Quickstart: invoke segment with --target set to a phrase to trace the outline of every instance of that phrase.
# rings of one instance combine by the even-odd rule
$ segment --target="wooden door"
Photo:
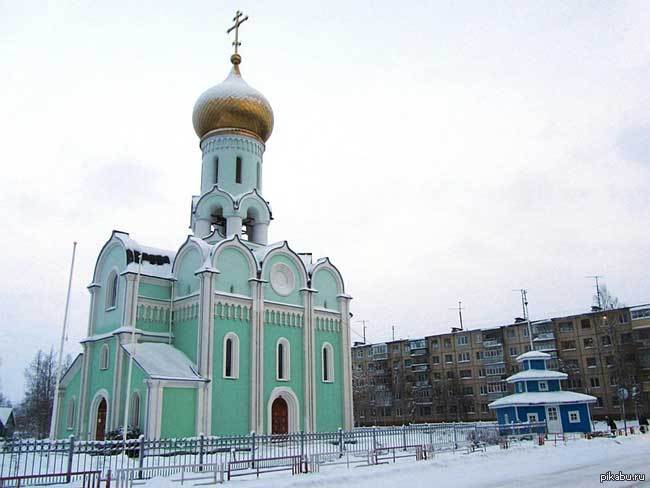
[[[107,407],[106,400],[102,398],[97,408],[96,431],[96,440],[105,440],[105,431],[107,411]]]
[[[272,434],[288,434],[288,406],[286,402],[283,398],[279,397],[274,400],[272,407]]]

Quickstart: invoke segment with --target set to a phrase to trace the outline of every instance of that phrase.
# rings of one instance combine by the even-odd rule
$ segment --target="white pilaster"
[[[350,430],[354,427],[353,404],[352,373],[350,331],[350,317],[349,308],[351,297],[347,295],[337,295],[340,301],[341,319],[341,329],[340,327],[342,349],[341,353],[342,357],[343,379],[344,427],[346,430]]]
[[[206,435],[211,435],[212,400],[213,357],[214,325],[214,278],[219,272],[214,268],[203,268],[196,273],[200,279],[199,315],[198,322],[197,366],[199,375],[208,380],[204,387],[200,388],[197,393],[196,434],[202,433]]]
[[[264,280],[254,279],[250,279],[253,302],[251,321],[251,386],[250,425],[251,431],[258,433],[264,433],[264,404],[263,400],[264,390],[264,299],[263,288]]]
[[[313,319],[313,294],[317,291],[309,288],[302,289],[304,302],[303,346],[304,366],[304,428],[305,432],[316,432],[316,408],[315,367],[314,359],[315,345],[315,335],[314,333],[315,323]]]
[[[82,439],[89,439],[89,433],[85,431],[85,427],[88,425],[87,420],[88,416],[86,416],[88,389],[88,379],[90,359],[90,355],[88,343],[82,343],[83,353],[83,360],[80,385],[79,398],[79,406],[77,414],[76,433],[77,436]]]

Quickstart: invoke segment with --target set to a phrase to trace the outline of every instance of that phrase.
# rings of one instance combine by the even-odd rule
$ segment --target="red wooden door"
[[[105,427],[106,423],[107,407],[106,400],[102,398],[98,406],[97,412],[96,429],[96,440],[105,440]]]
[[[272,434],[288,434],[288,406],[286,402],[283,398],[279,397],[274,400],[272,407]]]

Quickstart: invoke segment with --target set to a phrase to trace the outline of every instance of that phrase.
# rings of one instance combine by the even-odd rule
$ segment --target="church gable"
[[[282,246],[274,249],[264,256],[262,264],[262,279],[266,281],[264,284],[264,296],[265,300],[276,302],[302,306],[303,304],[303,297],[301,289],[307,288],[307,278],[306,271],[300,257],[293,252],[285,242]]]

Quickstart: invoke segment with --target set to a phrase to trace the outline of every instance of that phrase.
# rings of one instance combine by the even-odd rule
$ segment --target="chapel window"
[[[288,340],[284,338],[278,339],[277,348],[276,360],[277,372],[277,380],[281,380],[284,381],[289,380],[290,362],[290,346]]]
[[[107,310],[115,308],[117,303],[118,283],[118,276],[116,272],[112,271],[109,275],[107,282],[106,299],[106,308]]]
[[[242,183],[242,158],[237,156],[236,161],[236,183]]]
[[[236,379],[239,375],[239,340],[237,335],[231,332],[227,334],[224,339],[223,354],[224,359],[223,368],[223,376],[226,378]]]
[[[324,382],[332,382],[334,379],[333,354],[333,348],[331,344],[325,343],[322,349],[322,378]]]
[[[214,165],[215,167],[215,173],[214,182],[217,183],[218,183],[219,179],[219,161],[218,157],[216,158],[215,159]]]

